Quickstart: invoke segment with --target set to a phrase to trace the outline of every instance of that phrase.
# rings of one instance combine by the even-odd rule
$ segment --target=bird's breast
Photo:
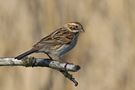
[[[65,44],[60,47],[57,51],[60,57],[61,56],[62,56],[75,47],[75,46],[77,42],[77,38],[77,37],[73,39],[75,40],[71,40],[73,41],[69,44]]]

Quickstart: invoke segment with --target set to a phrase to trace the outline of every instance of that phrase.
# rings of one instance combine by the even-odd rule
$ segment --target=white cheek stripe
[[[76,25],[78,24],[72,23],[70,24],[75,25]]]
[[[78,30],[72,30],[72,32],[78,32]]]

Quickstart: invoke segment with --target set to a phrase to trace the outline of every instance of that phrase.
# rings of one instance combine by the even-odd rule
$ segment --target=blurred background
[[[76,21],[81,22],[85,29],[85,33],[82,33],[79,39],[77,46],[65,56],[65,60],[69,62],[77,64],[81,66],[81,70],[78,72],[73,74],[79,82],[79,86],[75,88],[73,83],[67,79],[60,73],[54,70],[47,68],[40,68],[10,67],[0,67],[0,90],[135,90],[135,28],[135,0],[0,0],[0,57],[14,57],[25,51],[29,49],[39,40],[64,24],[68,22]],[[33,54],[32,56],[38,57],[42,57],[46,58],[46,56],[42,54]]]

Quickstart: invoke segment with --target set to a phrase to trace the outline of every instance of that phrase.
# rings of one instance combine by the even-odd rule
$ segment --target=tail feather
[[[14,58],[20,60],[25,57],[31,54],[32,53],[36,52],[37,51],[32,49],[28,51],[21,54]]]

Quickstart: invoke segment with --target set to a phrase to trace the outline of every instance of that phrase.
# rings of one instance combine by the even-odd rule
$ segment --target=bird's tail
[[[32,49],[28,51],[21,54],[14,58],[20,60],[25,57],[31,54],[32,53],[36,52],[37,50]]]

